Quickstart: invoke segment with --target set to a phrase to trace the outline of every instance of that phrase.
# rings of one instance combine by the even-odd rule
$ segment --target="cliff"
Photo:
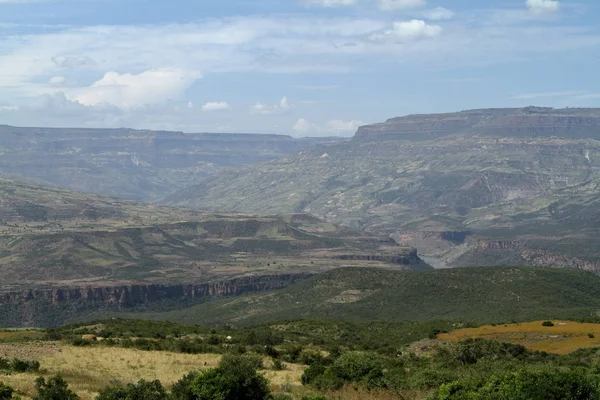
[[[361,127],[356,134],[354,140],[361,141],[398,139],[413,140],[428,140],[454,134],[473,134],[503,136],[558,136],[567,135],[572,138],[600,138],[600,109],[579,109],[575,108],[559,109],[536,107],[519,108],[470,110],[455,113],[411,115],[389,119],[385,122]]]
[[[51,327],[82,319],[91,314],[112,312],[161,311],[185,307],[211,300],[251,293],[270,291],[283,288],[312,276],[306,273],[293,274],[248,276],[228,280],[204,283],[171,285],[157,284],[98,287],[62,287],[41,289],[31,289],[0,292],[0,327]]]

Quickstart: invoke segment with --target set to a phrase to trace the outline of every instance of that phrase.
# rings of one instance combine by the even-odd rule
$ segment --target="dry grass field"
[[[582,323],[567,321],[553,321],[554,326],[542,326],[542,320],[533,322],[512,324],[461,329],[445,334],[440,334],[437,339],[456,341],[472,338],[480,338],[513,343],[523,345],[529,349],[558,354],[567,354],[582,348],[600,347],[600,324]]]
[[[41,367],[41,374],[16,374],[0,377],[1,381],[13,387],[25,398],[30,398],[34,393],[34,382],[38,375],[51,376],[59,374],[67,381],[72,389],[84,400],[91,400],[95,398],[99,390],[116,382],[126,383],[135,382],[141,379],[150,380],[158,379],[168,388],[189,372],[214,367],[218,364],[221,356],[214,354],[191,355],[156,351],[151,352],[129,349],[105,347],[76,347],[64,345],[50,344],[48,346],[22,345],[7,345],[5,349],[0,348],[0,355],[11,356],[18,354],[27,354],[32,358],[40,359]],[[285,371],[262,371],[275,387],[288,383],[294,388],[299,386],[303,368],[296,365],[288,365]],[[11,352],[6,351],[13,346]]]

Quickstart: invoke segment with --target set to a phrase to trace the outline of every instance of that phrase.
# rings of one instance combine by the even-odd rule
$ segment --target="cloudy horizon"
[[[274,1],[225,0],[216,4],[178,0],[165,3],[153,0],[0,0],[0,124],[30,126],[162,129],[189,132],[249,132],[290,134],[296,136],[352,136],[359,126],[406,114],[457,111],[469,108],[538,106],[600,107],[600,83],[596,77],[600,58],[600,29],[595,22],[600,16],[600,5],[591,0],[573,2],[549,0],[482,1],[464,0],[307,0]]]

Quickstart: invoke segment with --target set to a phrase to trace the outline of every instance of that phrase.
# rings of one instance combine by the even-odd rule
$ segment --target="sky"
[[[458,111],[472,108],[536,106],[600,107],[600,0],[249,0],[0,0],[0,124],[25,126],[134,128],[202,132],[279,133],[297,136],[353,136],[358,126],[408,114]]]

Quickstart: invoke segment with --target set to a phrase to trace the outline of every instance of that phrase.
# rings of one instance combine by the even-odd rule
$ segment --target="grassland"
[[[451,332],[438,335],[438,340],[447,340],[458,341],[470,338],[478,338],[520,344],[532,350],[558,354],[568,354],[580,349],[600,347],[600,325],[598,324],[569,321],[552,321],[555,326],[542,326],[543,320],[525,323],[498,325],[490,325],[472,328],[459,329]]]

